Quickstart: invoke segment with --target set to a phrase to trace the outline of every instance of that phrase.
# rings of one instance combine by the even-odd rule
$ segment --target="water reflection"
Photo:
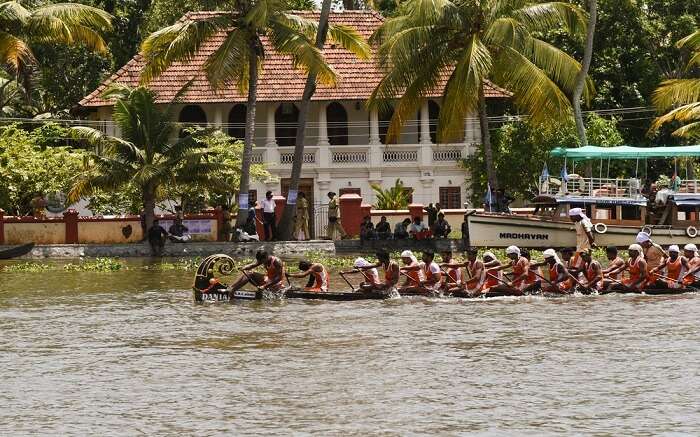
[[[344,303],[288,301],[201,305],[191,304],[190,273],[132,270],[114,273],[47,272],[36,274],[4,274],[0,279],[0,364],[4,370],[0,402],[0,435],[37,434],[250,434],[401,435],[478,433],[495,434],[625,434],[696,433],[700,423],[700,379],[697,372],[700,299],[697,295],[662,297],[624,296],[506,299],[483,302],[430,299],[409,299]]]

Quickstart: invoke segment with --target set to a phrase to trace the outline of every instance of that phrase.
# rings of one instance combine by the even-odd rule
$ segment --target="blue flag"
[[[569,179],[567,170],[566,165],[562,168],[560,175],[561,178],[563,182],[568,182]]]
[[[492,198],[492,192],[491,188],[490,183],[487,183],[487,189],[485,197],[485,203],[488,207],[488,211],[491,212],[492,208],[493,199]]]
[[[545,162],[540,178],[540,183],[543,183],[548,181],[550,176],[548,170],[547,164]]]

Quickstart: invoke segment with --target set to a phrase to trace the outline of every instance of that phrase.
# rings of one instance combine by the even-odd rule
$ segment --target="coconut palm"
[[[493,162],[483,86],[489,81],[511,92],[514,104],[536,124],[552,118],[571,117],[571,104],[567,95],[573,91],[580,64],[565,52],[537,37],[539,33],[560,26],[572,35],[582,35],[586,29],[586,13],[577,6],[562,2],[536,2],[521,0],[407,0],[398,7],[396,16],[387,20],[372,38],[379,43],[379,61],[387,73],[371,96],[370,107],[387,112],[392,99],[400,96],[389,127],[388,140],[396,138],[403,123],[414,117],[424,97],[446,81],[438,125],[438,135],[442,141],[460,137],[466,116],[477,111],[479,115],[482,139],[489,183],[495,188],[497,183]],[[584,99],[593,91],[590,82],[584,91]]]
[[[30,45],[36,43],[81,44],[96,52],[107,52],[107,46],[100,34],[111,29],[111,15],[99,9],[81,4],[68,3],[50,4],[32,9],[28,9],[18,1],[9,1],[0,3],[0,61],[13,74],[26,76],[29,72],[28,66],[35,64],[35,58]]]
[[[130,184],[135,185],[141,193],[147,229],[153,224],[155,204],[163,186],[199,184],[203,186],[220,186],[225,183],[216,178],[225,169],[225,165],[209,159],[211,151],[203,147],[197,138],[210,134],[210,130],[202,130],[175,140],[179,126],[172,122],[174,107],[170,105],[163,109],[156,104],[154,94],[144,86],[132,89],[123,86],[115,85],[107,89],[102,97],[115,99],[113,119],[121,133],[121,138],[109,136],[96,129],[85,127],[75,127],[71,129],[72,137],[86,142],[100,152],[92,154],[84,172],[78,176],[69,194],[71,201],[90,195],[97,190],[116,191]]]
[[[284,0],[239,0],[226,12],[206,15],[196,19],[186,19],[152,34],[142,43],[142,52],[146,62],[141,78],[145,84],[163,72],[175,61],[191,61],[204,43],[219,31],[225,33],[224,41],[203,65],[206,76],[215,89],[234,82],[241,93],[248,92],[246,127],[239,196],[247,196],[249,189],[250,171],[255,125],[257,83],[260,72],[264,65],[265,55],[262,37],[266,37],[276,51],[291,56],[294,67],[315,73],[319,83],[335,84],[336,75],[312,40],[318,25],[311,20],[290,13]],[[342,26],[329,26],[329,34],[332,39],[349,47],[353,45],[347,28]],[[241,214],[238,218],[237,224],[242,227],[246,216]]]
[[[395,210],[404,209],[408,206],[410,197],[410,191],[407,190],[401,180],[397,179],[395,182],[394,186],[384,190],[379,184],[371,184],[371,187],[377,198],[375,206],[377,209],[384,210]]]
[[[652,100],[657,109],[661,112],[668,111],[667,113],[657,118],[650,129],[652,133],[659,129],[663,124],[675,121],[686,124],[673,132],[674,136],[696,139],[700,137],[700,77],[683,78],[664,80],[654,93]],[[699,30],[678,41],[677,47],[690,49],[691,57],[687,65],[687,71],[696,68],[700,68],[700,30]]]

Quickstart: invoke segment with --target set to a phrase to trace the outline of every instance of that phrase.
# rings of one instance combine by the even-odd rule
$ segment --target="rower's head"
[[[408,265],[412,264],[414,256],[412,252],[409,250],[404,250],[401,254],[400,256],[402,261],[404,265]]]
[[[445,250],[440,253],[442,258],[442,261],[446,263],[448,263],[452,260],[453,254],[451,250]]]
[[[489,251],[488,251],[483,254],[483,261],[487,263],[489,262],[496,261],[497,261],[496,255]]]
[[[388,264],[390,260],[390,256],[388,252],[381,250],[383,251],[379,251],[375,254],[379,262],[383,264]]]
[[[640,245],[643,248],[648,248],[652,246],[652,242],[649,234],[645,232],[639,232],[636,237],[636,243]]]
[[[684,256],[687,258],[691,259],[696,256],[696,254],[698,250],[696,245],[691,243],[684,245]]]
[[[580,253],[581,257],[586,263],[590,263],[592,259],[592,251],[589,249],[585,249],[587,250],[582,250]]]
[[[435,253],[431,251],[423,251],[422,254],[422,261],[428,264],[433,262],[435,255]]]
[[[574,249],[569,247],[568,247],[561,249],[561,252],[562,258],[564,261],[568,261],[572,258],[574,253]]]
[[[669,256],[672,261],[674,261],[679,257],[680,253],[680,249],[678,245],[671,245],[668,249]]]
[[[508,258],[514,261],[518,260],[521,254],[520,249],[516,246],[510,246],[506,248],[506,254]]]
[[[631,259],[635,259],[640,256],[643,250],[640,244],[633,244],[628,247],[628,253]]]
[[[311,270],[312,263],[307,260],[300,260],[298,264],[298,269],[301,271],[308,271],[310,268]]]
[[[526,249],[521,249],[521,256],[523,257],[529,261],[531,260],[531,256],[529,251]]]
[[[607,259],[611,261],[616,259],[618,256],[618,250],[616,246],[608,246],[606,249],[606,255]]]
[[[557,258],[556,251],[553,249],[548,249],[543,252],[544,261],[551,266],[554,266],[557,262]]]
[[[262,250],[258,250],[260,251],[257,251],[255,256],[256,260],[257,261],[262,263],[268,260],[270,256],[267,251]]]
[[[569,217],[572,222],[578,222],[582,220],[583,218],[583,210],[580,208],[571,208],[568,213]]]
[[[470,247],[471,248],[467,248],[466,252],[468,260],[472,262],[476,261],[478,255],[478,251],[476,248]]]

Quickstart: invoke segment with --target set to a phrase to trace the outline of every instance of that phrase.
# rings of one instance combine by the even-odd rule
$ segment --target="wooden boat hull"
[[[469,244],[474,247],[488,247],[499,248],[514,245],[520,247],[541,249],[567,247],[573,247],[577,244],[573,223],[567,220],[545,220],[541,218],[532,216],[523,216],[500,214],[476,213],[468,216],[469,238]],[[599,247],[609,246],[626,247],[635,241],[636,234],[640,231],[641,227],[629,226],[608,225],[605,233],[595,233],[596,242]],[[652,241],[662,245],[678,244],[689,239],[684,229],[670,228],[656,228],[652,230]],[[700,237],[695,238],[700,242]]]
[[[35,244],[33,243],[29,243],[27,244],[0,251],[0,260],[5,260],[14,258],[22,256],[27,254],[34,248]]]

